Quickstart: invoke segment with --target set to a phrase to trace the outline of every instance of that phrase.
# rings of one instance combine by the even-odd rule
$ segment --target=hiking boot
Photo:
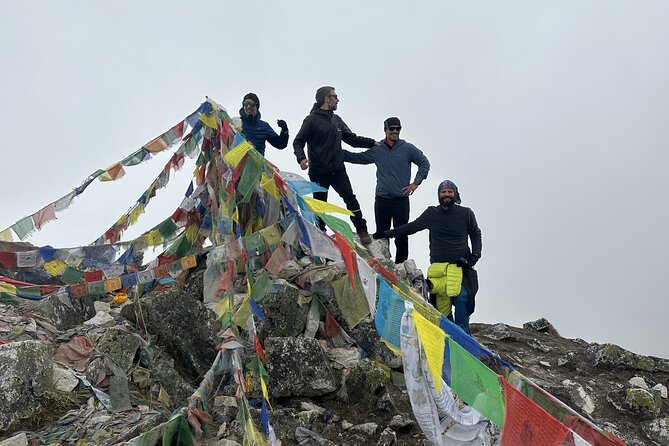
[[[368,233],[369,232],[363,231],[357,233],[360,239],[360,242],[364,245],[368,245],[372,243],[372,239]]]

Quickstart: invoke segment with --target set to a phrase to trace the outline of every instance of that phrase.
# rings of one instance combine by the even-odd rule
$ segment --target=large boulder
[[[595,365],[602,368],[612,368],[639,370],[650,372],[660,372],[669,373],[669,360],[647,356],[639,355],[624,349],[617,345],[608,343],[603,345],[593,344],[586,350],[586,354]]]
[[[298,300],[300,293],[297,287],[283,280],[279,280],[273,287],[272,291],[264,296],[259,305],[264,315],[265,320],[256,322],[257,334],[261,342],[270,337],[296,337],[304,332],[306,325],[309,309],[309,305],[298,306]]]
[[[134,303],[123,307],[121,314],[126,318],[136,323],[157,338],[156,344],[169,354],[175,360],[175,366],[182,375],[194,381],[200,380],[209,369],[216,356],[217,337],[218,327],[216,321],[216,315],[201,302],[191,297],[175,285],[167,289],[151,292],[142,297],[139,304],[140,308]]]
[[[72,299],[66,296],[60,296],[53,295],[35,303],[32,308],[33,312],[49,320],[53,326],[59,330],[64,331],[71,329],[83,324],[83,322],[93,318],[96,314],[92,298],[86,297],[79,299]]]
[[[0,404],[0,432],[5,431],[14,423],[21,420],[30,418],[41,410],[45,399],[45,394],[52,388],[53,366],[52,360],[53,348],[49,342],[41,341],[21,341],[0,346]]]
[[[332,392],[337,389],[337,382],[329,363],[318,341],[310,338],[280,338],[275,337],[266,339],[265,350],[273,396],[278,397],[301,396],[311,397],[324,395]]]
[[[122,329],[116,328],[110,328],[96,342],[96,350],[112,359],[115,363],[125,371],[127,371],[133,363],[137,351],[140,347],[142,343],[142,339],[137,335]]]

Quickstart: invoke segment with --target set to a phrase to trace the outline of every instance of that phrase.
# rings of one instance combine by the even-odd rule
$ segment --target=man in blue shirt
[[[260,105],[258,96],[254,93],[248,93],[243,97],[242,107],[239,112],[242,123],[242,134],[254,147],[254,148],[264,156],[266,141],[279,150],[283,149],[287,146],[289,137],[287,123],[283,120],[277,120],[277,125],[281,128],[281,132],[278,136],[268,123],[260,119],[261,115],[259,111]]]
[[[416,147],[412,144],[399,138],[401,123],[398,117],[390,117],[384,121],[385,138],[380,144],[360,153],[355,153],[344,150],[344,161],[356,164],[376,164],[376,179],[375,206],[376,233],[381,233],[391,229],[391,222],[394,229],[409,222],[410,213],[409,198],[427,176],[430,168],[430,164],[426,156]],[[395,263],[401,263],[408,259],[408,236],[398,236],[395,241],[396,251]],[[418,172],[411,183],[411,167],[412,163],[418,166]]]

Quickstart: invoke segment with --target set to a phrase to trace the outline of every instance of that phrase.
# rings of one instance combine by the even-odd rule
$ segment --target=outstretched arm
[[[365,165],[374,163],[373,149],[368,150],[364,152],[357,153],[353,152],[343,149],[344,161],[355,164],[361,164]]]
[[[352,132],[342,120],[342,140],[349,145],[353,147],[368,148],[372,147],[378,144],[374,139],[365,137],[359,136]]]
[[[422,230],[427,229],[427,214],[430,209],[427,209],[415,220],[406,224],[385,232],[382,236],[386,238],[392,238],[400,236],[406,236],[414,234]]]

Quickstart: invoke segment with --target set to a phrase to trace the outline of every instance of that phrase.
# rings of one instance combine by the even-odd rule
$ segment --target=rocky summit
[[[0,307],[0,446],[50,444],[126,444],[131,445],[190,444],[176,435],[165,441],[165,426],[176,408],[187,407],[204,379],[212,390],[206,396],[205,411],[192,410],[187,418],[201,445],[242,445],[247,427],[240,422],[240,410],[247,410],[256,426],[261,426],[263,383],[269,382],[270,420],[278,445],[430,445],[416,421],[408,396],[401,358],[380,341],[373,320],[368,316],[352,329],[337,307],[332,288],[343,272],[338,266],[290,262],[272,281],[258,304],[264,317],[255,328],[266,359],[266,379],[261,383],[257,375],[207,374],[221,346],[215,303],[203,303],[204,256],[200,256],[200,268],[190,272],[183,283],[160,287],[120,304],[111,303],[111,295],[72,301],[61,296],[35,301],[4,299]],[[667,395],[669,360],[639,355],[612,344],[599,344],[561,337],[557,328],[544,318],[515,327],[504,324],[472,324],[473,338],[539,386],[572,408],[585,418],[630,445],[669,445],[669,403]],[[294,283],[308,281],[340,328],[337,336],[323,336],[329,324],[313,320],[312,295]],[[410,283],[421,275],[411,260],[395,269],[381,240],[369,248],[385,265]],[[244,352],[239,361],[250,364],[258,349],[242,335],[233,342]],[[249,408],[242,408],[235,394],[239,380],[245,381]],[[489,424],[485,445],[499,443],[499,429]],[[484,444],[467,441],[452,444]]]

